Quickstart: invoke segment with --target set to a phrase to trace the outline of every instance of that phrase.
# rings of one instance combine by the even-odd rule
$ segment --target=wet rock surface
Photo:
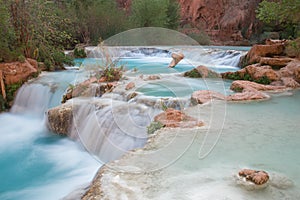
[[[185,128],[199,127],[204,125],[204,123],[203,122],[198,120],[183,113],[181,111],[170,108],[169,107],[166,111],[158,115],[154,118],[154,121],[159,122],[165,126],[166,127],[170,127],[174,128],[178,127]]]

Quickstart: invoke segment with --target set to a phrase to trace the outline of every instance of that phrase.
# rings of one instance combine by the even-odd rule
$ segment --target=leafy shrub
[[[75,48],[74,51],[74,57],[77,58],[86,58],[87,56],[87,55],[84,49],[82,48]]]
[[[262,76],[262,77],[254,81],[257,83],[267,85],[271,83],[271,80],[266,76]]]
[[[202,76],[198,71],[197,69],[194,69],[190,71],[184,73],[184,76],[192,78],[201,78]]]
[[[154,134],[154,132],[164,127],[164,125],[162,123],[158,122],[152,122],[147,128],[147,133],[150,134]]]
[[[122,66],[120,67],[109,67],[105,68],[102,75],[101,74],[101,78],[102,78],[106,79],[104,80],[108,82],[118,81],[122,78],[123,72],[123,68]]]

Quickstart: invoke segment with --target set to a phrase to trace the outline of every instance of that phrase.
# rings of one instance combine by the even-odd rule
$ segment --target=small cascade
[[[230,50],[225,50],[227,51],[218,51],[211,54],[212,60],[213,58],[213,63],[217,65],[223,65],[227,66],[238,67],[238,66],[240,59],[240,58],[243,54],[242,52]]]
[[[39,78],[35,80],[25,84],[19,89],[10,112],[16,114],[28,114],[36,116],[43,118],[45,111],[50,108],[59,105],[61,101],[63,95],[69,84],[75,80],[75,76],[76,72],[71,70],[70,71],[62,72],[43,73]]]
[[[98,157],[99,160],[104,163],[117,159],[125,153],[133,149],[143,147],[147,140],[147,126],[152,122],[153,118],[158,112],[153,109],[143,105],[132,103],[134,104],[106,99],[100,99],[92,103],[81,103],[81,106],[73,112],[74,120],[71,136],[79,138],[82,143],[89,152]]]
[[[11,112],[14,113],[29,113],[31,114],[40,116],[41,115],[45,112],[49,105],[49,103],[53,94],[50,87],[46,85],[38,84],[33,84],[26,84],[21,87],[17,94],[13,107],[11,108]]]

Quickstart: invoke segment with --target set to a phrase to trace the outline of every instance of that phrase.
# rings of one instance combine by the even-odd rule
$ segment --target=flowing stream
[[[195,90],[212,88],[223,93],[230,93],[229,88],[230,82],[205,82],[201,80],[180,78],[178,74],[191,69],[195,66],[203,63],[219,72],[238,70],[237,65],[242,52],[229,50],[213,50],[201,54],[201,59],[193,63],[193,58],[199,57],[199,52],[188,49],[186,55],[187,59],[181,62],[176,68],[172,69],[166,67],[171,60],[170,53],[173,48],[161,51],[140,49],[123,50],[122,57],[118,62],[124,65],[127,70],[126,75],[133,79],[143,74],[159,74],[162,78],[158,81],[151,81],[137,88],[142,97],[128,102],[122,98],[113,98],[108,95],[98,100],[99,110],[91,109],[85,106],[80,107],[74,118],[78,121],[76,129],[77,133],[73,130],[72,134],[77,134],[81,142],[72,141],[68,138],[59,136],[49,132],[45,126],[45,113],[48,109],[59,105],[63,94],[68,86],[85,79],[89,74],[91,69],[97,67],[102,61],[95,57],[83,60],[77,60],[77,67],[83,70],[69,70],[61,72],[43,73],[39,78],[24,85],[19,90],[13,106],[9,113],[0,114],[0,164],[1,168],[0,175],[0,199],[6,200],[33,199],[61,199],[72,191],[90,181],[101,164],[88,153],[96,155],[104,163],[118,158],[129,150],[141,147],[145,144],[147,139],[146,128],[153,118],[158,112],[156,108],[150,106],[146,102],[150,99],[178,97],[188,99],[190,94]],[[104,108],[101,107],[105,101],[110,101],[111,105]],[[175,80],[180,80],[181,84],[177,84]],[[188,90],[184,89],[186,85]]]

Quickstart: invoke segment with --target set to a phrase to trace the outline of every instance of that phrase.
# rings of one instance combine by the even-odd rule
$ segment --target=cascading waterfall
[[[147,126],[152,122],[153,118],[159,111],[156,110],[141,104],[130,103],[108,99],[98,99],[93,102],[81,103],[81,106],[73,112],[74,119],[71,136],[74,138],[79,138],[89,152],[96,156],[101,162],[105,163],[117,159],[125,153],[133,149],[143,147],[147,139]]]
[[[45,126],[44,112],[50,107],[58,105],[65,90],[74,79],[77,72],[73,71],[65,71],[63,72],[43,73],[38,79],[34,80],[29,83],[22,86],[18,92],[12,109],[10,113],[4,113],[0,114],[0,164],[1,168],[0,177],[1,182],[0,187],[0,199],[18,200],[21,199],[40,199],[47,200],[60,199],[79,186],[86,183],[93,178],[95,171],[99,168],[100,164],[91,157],[76,143],[66,138],[59,137],[49,132]]]

